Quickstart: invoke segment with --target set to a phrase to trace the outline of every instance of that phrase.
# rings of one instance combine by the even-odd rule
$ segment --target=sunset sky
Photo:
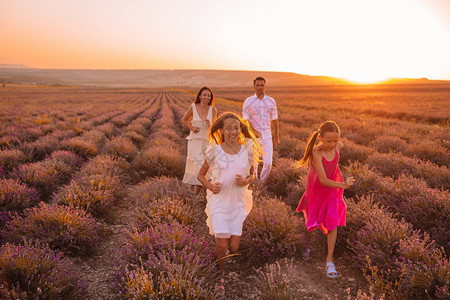
[[[38,68],[115,69],[209,69],[287,71],[302,74],[332,76],[358,82],[374,82],[394,77],[441,79],[450,80],[450,0],[207,0],[33,0],[0,0],[0,64],[18,64]]]

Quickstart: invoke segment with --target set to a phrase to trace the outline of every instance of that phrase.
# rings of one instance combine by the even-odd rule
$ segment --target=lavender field
[[[0,88],[0,268],[1,296],[7,299],[331,299],[450,299],[450,169],[450,85],[432,85],[269,87],[267,93],[278,101],[281,141],[275,151],[272,172],[265,185],[253,184],[254,208],[245,222],[240,255],[230,258],[226,268],[227,274],[225,295],[216,289],[217,274],[213,260],[214,241],[205,224],[205,193],[197,195],[181,182],[185,165],[187,130],[181,126],[180,119],[195,97],[197,89],[129,89],[34,86],[8,86]],[[347,226],[339,229],[337,250],[339,279],[333,281],[325,277],[323,249],[319,249],[312,262],[301,262],[301,252],[305,247],[303,216],[293,213],[305,188],[307,169],[297,165],[310,134],[325,120],[334,120],[340,125],[344,146],[340,164],[344,176],[355,176],[356,182],[352,188],[344,192],[347,209]],[[213,88],[218,114],[226,111],[241,112],[243,100],[253,92],[247,88]]]

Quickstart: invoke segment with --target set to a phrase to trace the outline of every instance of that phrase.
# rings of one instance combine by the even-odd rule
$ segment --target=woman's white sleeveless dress
[[[208,146],[209,146],[208,131],[209,128],[206,121],[201,119],[198,114],[195,104],[193,102],[192,107],[193,111],[192,126],[201,128],[197,133],[190,131],[190,133],[187,137],[188,142],[187,149],[187,154],[185,172],[182,182],[187,184],[196,185],[201,185],[197,178],[198,173],[205,159],[205,152]],[[212,120],[212,108],[210,105],[206,118],[211,124]]]
[[[214,194],[209,190],[207,190],[207,203],[205,211],[208,217],[206,222],[209,228],[210,234],[225,234],[239,236],[242,234],[242,226],[245,219],[251,210],[253,202],[252,199],[252,191],[248,189],[248,186],[242,187],[238,187],[235,182],[235,176],[239,174],[245,178],[250,174],[250,169],[254,162],[253,149],[253,143],[250,139],[246,139],[246,145],[241,145],[241,149],[236,155],[232,155],[225,153],[220,145],[211,145],[206,152],[206,159],[212,171],[211,177],[212,183],[221,182],[221,190],[219,194]]]

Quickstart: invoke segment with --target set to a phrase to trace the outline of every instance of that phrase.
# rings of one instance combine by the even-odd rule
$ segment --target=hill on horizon
[[[349,85],[353,83],[337,78],[326,76],[315,76],[305,75],[289,72],[249,71],[229,70],[107,70],[69,69],[45,69],[29,68],[22,66],[0,64],[0,83],[25,84],[69,86],[81,86],[127,88],[148,88],[202,86],[221,87],[240,87],[253,85],[253,79],[259,76],[263,76],[270,86],[290,86]],[[449,83],[449,81],[436,81],[424,78],[420,79],[392,79],[383,84],[390,84],[441,83]]]

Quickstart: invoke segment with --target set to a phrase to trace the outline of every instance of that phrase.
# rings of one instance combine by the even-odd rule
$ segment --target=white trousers
[[[257,140],[260,146],[261,146],[262,154],[263,166],[260,175],[257,174],[258,166],[259,165],[255,164],[254,169],[254,173],[257,179],[258,177],[262,182],[266,181],[269,175],[272,166],[273,154],[273,144],[272,137],[269,138],[263,139],[259,139]]]

